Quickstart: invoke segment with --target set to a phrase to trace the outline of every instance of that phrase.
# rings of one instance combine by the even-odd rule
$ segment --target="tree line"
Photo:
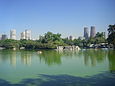
[[[39,40],[27,40],[23,39],[19,40],[8,39],[4,40],[0,40],[0,47],[4,47],[6,49],[14,49],[12,48],[21,49],[19,48],[24,47],[26,49],[54,49],[58,46],[69,46],[73,45],[78,46],[84,48],[84,47],[88,47],[92,44],[106,43],[108,42],[109,44],[113,44],[113,45],[115,49],[115,25],[109,25],[108,33],[108,37],[106,40],[103,33],[97,32],[96,36],[93,38],[89,38],[88,40],[79,38],[77,39],[72,40],[67,38],[63,38],[62,39],[61,34],[57,33],[58,34],[51,33],[53,32],[48,32],[44,34],[45,35],[39,37]]]

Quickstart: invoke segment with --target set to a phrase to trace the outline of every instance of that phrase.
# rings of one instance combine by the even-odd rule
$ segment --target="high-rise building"
[[[21,39],[25,39],[25,32],[22,32],[21,35]]]
[[[31,30],[25,30],[25,31],[21,33],[21,39],[31,40]]]
[[[84,37],[87,41],[89,37],[89,29],[86,27],[84,27]]]
[[[16,30],[14,29],[12,30],[10,30],[10,39],[12,39],[16,40]]]
[[[31,40],[31,30],[25,30],[25,39],[27,40]]]
[[[91,38],[95,37],[96,33],[95,26],[91,26],[90,36]]]
[[[6,34],[2,34],[1,40],[3,40],[7,39],[7,35]]]

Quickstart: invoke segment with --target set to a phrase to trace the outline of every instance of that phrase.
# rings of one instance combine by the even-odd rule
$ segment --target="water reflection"
[[[10,64],[15,67],[16,67],[16,51],[12,52],[11,51],[10,58]]]
[[[115,71],[115,51],[109,51],[108,54],[109,65],[109,69],[111,72]]]
[[[17,67],[16,66],[18,61],[19,64],[21,62],[23,64],[30,65],[32,64],[32,60],[34,60],[33,62],[35,61],[39,63],[39,62],[44,63],[50,66],[51,65],[59,65],[60,63],[60,66],[63,62],[64,61],[61,59],[65,58],[63,59],[71,58],[69,59],[74,58],[82,58],[85,66],[95,66],[99,63],[103,63],[104,61],[108,61],[109,63],[108,65],[110,70],[112,71],[113,69],[115,72],[115,51],[103,50],[89,50],[73,51],[62,51],[46,50],[48,51],[44,50],[42,52],[44,53],[40,54],[36,54],[38,53],[35,51],[15,51],[3,50],[5,51],[0,51],[0,63],[9,62],[10,62],[11,66]],[[34,59],[34,58],[40,58],[35,60]]]
[[[83,51],[84,60],[84,64],[87,65],[96,66],[97,63],[100,63],[104,61],[105,60],[106,60],[107,55],[107,51],[105,50],[87,50]]]
[[[39,55],[40,61],[45,61],[45,64],[51,65],[56,64],[61,64],[61,59],[62,53],[59,53],[55,51],[43,51],[43,53]]]
[[[23,51],[22,53],[21,51],[21,61],[22,63],[27,65],[31,65],[31,62],[32,52],[26,51],[28,52]]]
[[[0,51],[0,58],[1,62],[4,62],[8,60],[11,53],[3,50],[4,51]]]
[[[57,51],[53,50],[49,50],[51,51],[43,51],[43,53],[38,55],[38,58],[39,56],[41,63],[42,61],[46,62],[44,63],[48,65],[61,64],[62,62],[62,58],[66,57],[67,58],[72,58],[78,56],[79,56],[79,55],[78,51],[59,51],[55,50]]]

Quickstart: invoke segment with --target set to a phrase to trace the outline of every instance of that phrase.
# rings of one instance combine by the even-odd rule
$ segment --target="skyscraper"
[[[12,39],[16,40],[16,30],[14,29],[12,30],[10,30],[10,39]]]
[[[21,35],[21,39],[25,39],[25,32],[22,32]]]
[[[86,27],[84,27],[84,37],[87,41],[89,37],[89,29]]]
[[[31,30],[25,30],[25,39],[27,40],[31,40]]]
[[[95,26],[91,26],[90,36],[91,38],[95,37],[96,33]]]

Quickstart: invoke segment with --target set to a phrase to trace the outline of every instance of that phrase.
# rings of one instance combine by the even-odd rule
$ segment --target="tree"
[[[64,38],[63,40],[65,44],[70,45],[74,45],[74,44],[73,40],[69,40],[68,38]]]
[[[61,34],[57,33],[58,34],[55,34],[51,32],[48,32],[43,35],[45,36],[40,36],[39,42],[44,43],[52,44],[59,45],[63,45],[64,42],[63,41],[61,37]]]
[[[101,43],[107,42],[106,41],[105,36],[103,32],[99,33],[101,32],[97,32],[96,36],[95,37],[95,42],[96,44]]]
[[[11,39],[5,39],[7,40],[2,40],[0,41],[0,45],[1,47],[5,47],[7,49],[19,48],[19,41]]]
[[[74,39],[73,41],[74,45],[81,47],[83,47],[84,42],[84,38],[83,40],[79,38],[78,39]]]
[[[107,40],[109,44],[113,44],[114,50],[115,48],[115,24],[113,25],[109,25],[108,32],[108,36]]]

